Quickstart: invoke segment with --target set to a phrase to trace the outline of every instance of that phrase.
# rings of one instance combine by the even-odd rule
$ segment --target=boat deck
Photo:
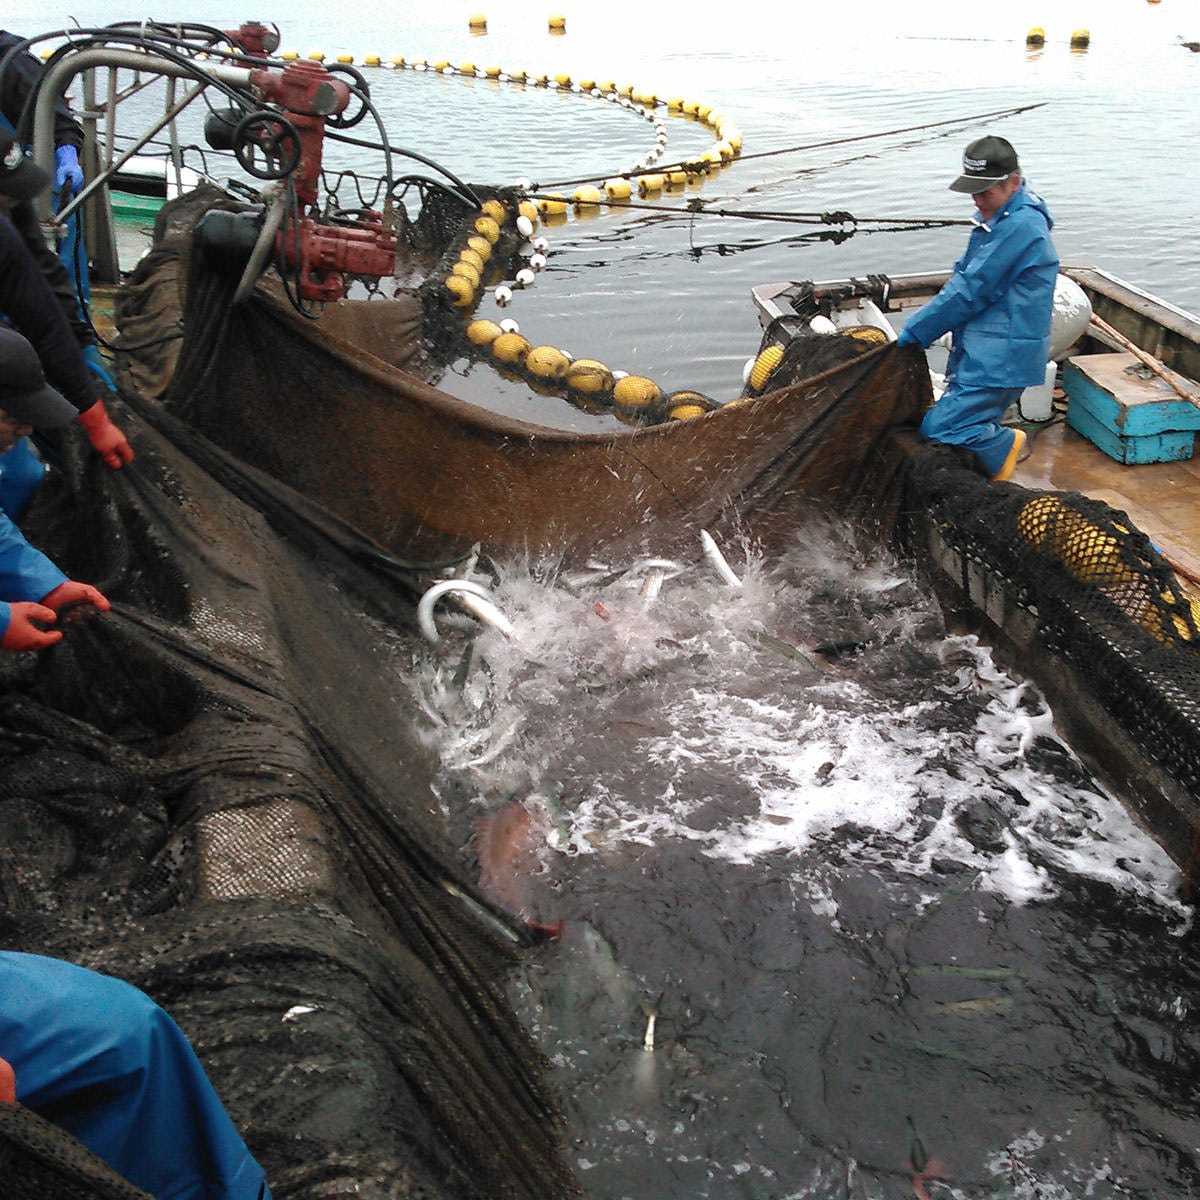
[[[1181,582],[1193,594],[1200,598],[1200,455],[1181,462],[1129,465],[1116,462],[1060,420],[1036,433],[1026,459],[1019,464],[1012,481],[1030,488],[1080,492],[1126,512],[1136,527],[1143,531],[1170,562]]]

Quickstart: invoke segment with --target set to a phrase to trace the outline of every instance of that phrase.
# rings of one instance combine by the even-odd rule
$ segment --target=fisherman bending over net
[[[1050,234],[1053,222],[1045,203],[1026,187],[1014,148],[1005,139],[988,135],[966,146],[962,173],[949,187],[972,196],[978,212],[965,254],[955,264],[952,276],[936,297],[907,321],[898,338],[899,344],[926,347],[948,331],[954,335],[948,367],[949,384],[941,399],[928,410],[919,429],[924,440],[964,446],[975,454],[984,471],[996,482],[1010,479],[1026,442],[1025,433],[999,424],[1004,411],[1026,387],[1043,382],[1048,358],[1053,298],[1059,263]]]

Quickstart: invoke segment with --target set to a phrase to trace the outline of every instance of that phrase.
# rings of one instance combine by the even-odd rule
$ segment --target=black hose
[[[381,144],[364,139],[334,133],[327,130],[326,136],[335,141],[368,149],[384,151],[412,159],[430,167],[449,179],[474,208],[480,208],[483,203],[471,187],[461,180],[449,170],[434,160],[419,153],[406,148]]]
[[[26,52],[33,43],[55,37],[69,37],[69,41],[54,52],[46,61],[47,70],[78,47],[102,46],[113,41],[126,42],[141,49],[151,49],[161,57],[186,70],[192,77],[218,89],[236,103],[249,110],[257,106],[251,99],[209,74],[190,58],[163,45],[163,40],[178,45],[191,45],[178,38],[153,39],[139,36],[121,34],[114,38],[112,29],[60,30],[23,40],[11,47],[0,61],[0,89],[3,88],[5,74],[10,64],[19,53]],[[44,74],[28,96],[16,125],[18,141],[29,142],[34,110],[45,78]]]

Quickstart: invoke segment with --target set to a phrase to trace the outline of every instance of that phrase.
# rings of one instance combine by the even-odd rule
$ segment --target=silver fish
[[[743,585],[741,580],[732,569],[709,532],[702,529],[699,534],[705,556],[717,574],[729,587],[740,589]]]

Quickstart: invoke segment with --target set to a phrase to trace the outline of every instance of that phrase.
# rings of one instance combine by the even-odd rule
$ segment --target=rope
[[[1045,101],[1017,107],[882,131],[742,155],[736,161],[743,162],[803,151],[832,147],[882,137],[937,128],[988,119],[1018,115],[1045,106],[1048,102]],[[557,188],[604,181],[609,178],[631,178],[641,175],[662,173],[675,169],[697,168],[698,163],[693,159],[665,166],[658,166],[620,173],[559,181],[534,185],[540,188]]]
[[[858,217],[847,211],[842,210],[819,212],[787,212],[772,210],[756,210],[752,211],[711,208],[700,197],[692,197],[685,207],[678,206],[606,199],[601,202],[607,207],[671,213],[678,215],[685,213],[789,223],[827,225],[837,224],[876,225],[902,225],[918,228],[931,228],[973,224],[969,219],[896,216],[876,217]],[[532,199],[563,199],[537,192],[527,194]]]

